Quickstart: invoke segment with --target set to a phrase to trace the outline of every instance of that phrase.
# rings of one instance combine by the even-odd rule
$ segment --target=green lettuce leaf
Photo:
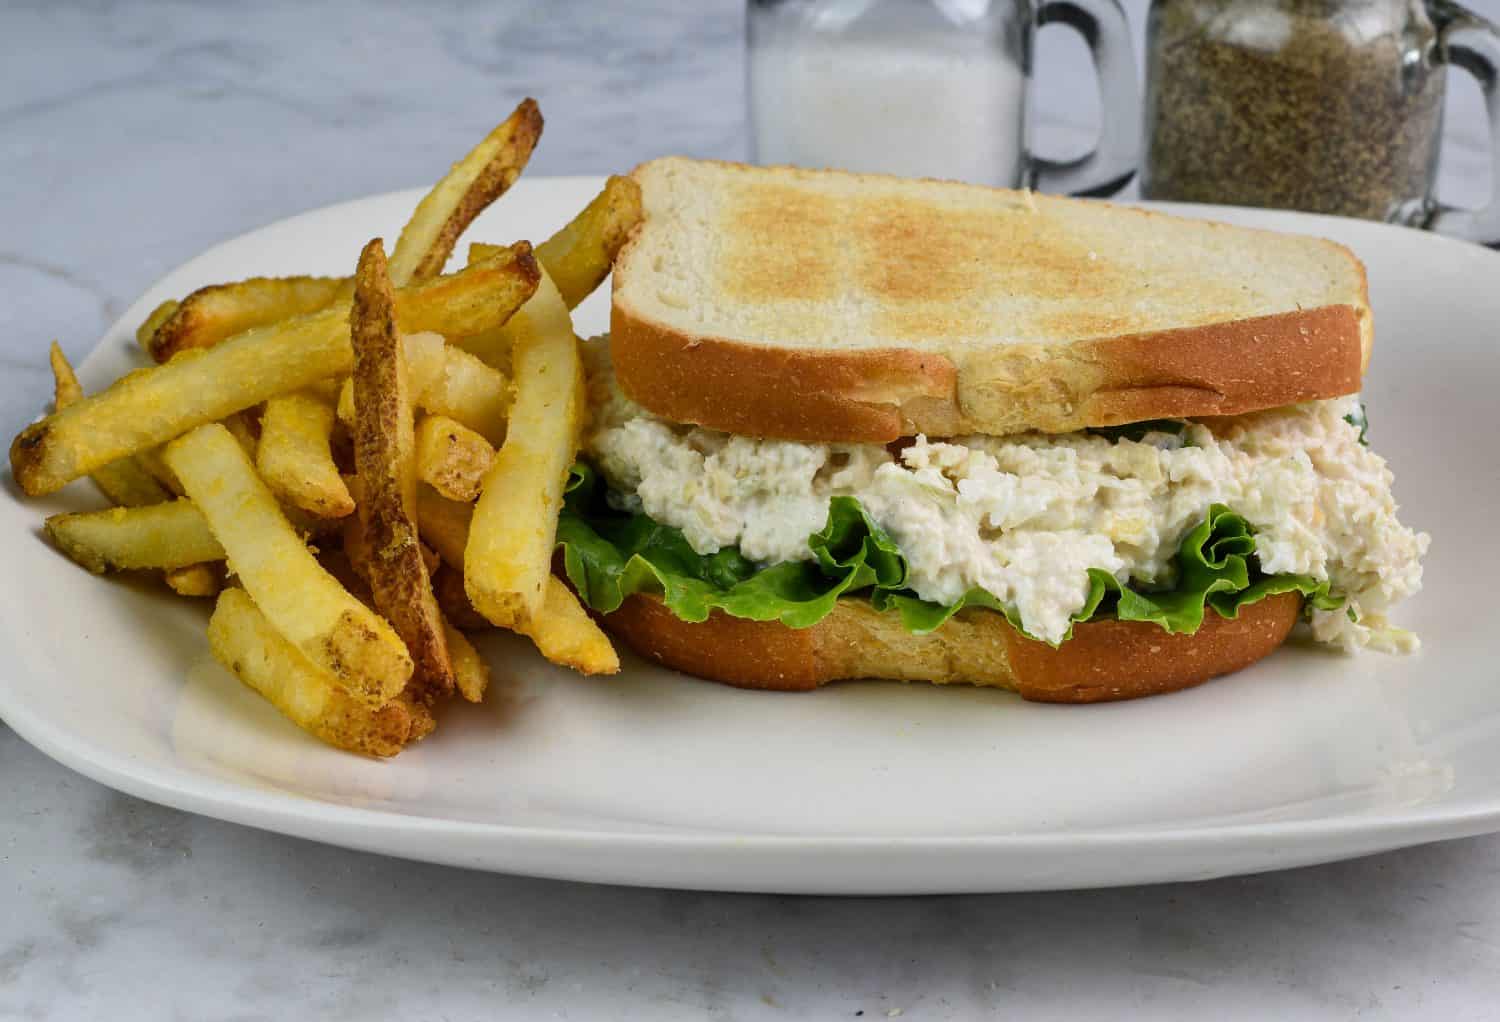
[[[1358,403],[1355,411],[1345,415],[1343,419],[1353,427],[1359,430],[1358,443],[1363,446],[1368,446],[1367,433],[1369,424],[1366,405],[1362,401]]]
[[[829,613],[840,596],[865,594],[879,611],[897,611],[905,628],[921,635],[937,628],[962,609],[982,608],[1002,613],[1013,626],[1026,633],[1014,609],[980,588],[947,605],[921,600],[907,588],[908,564],[893,540],[851,496],[833,497],[825,527],[808,538],[814,560],[759,566],[731,547],[708,555],[696,554],[679,529],[657,523],[646,514],[617,511],[606,502],[604,485],[590,466],[579,462],[571,470],[557,541],[569,580],[589,607],[608,614],[637,591],[659,594],[668,608],[685,621],[702,622],[715,608],[736,617],[760,621],[777,620],[792,628],[810,627]],[[1072,622],[1105,617],[1153,622],[1172,633],[1195,633],[1208,607],[1224,617],[1236,618],[1241,607],[1290,590],[1302,593],[1310,607],[1335,610],[1344,602],[1308,575],[1263,575],[1256,560],[1253,530],[1242,517],[1217,503],[1182,540],[1177,555],[1177,582],[1169,588],[1139,589],[1124,586],[1102,569],[1089,570],[1090,592]]]
[[[1156,419],[1143,421],[1108,427],[1090,427],[1085,431],[1092,435],[1103,437],[1112,441],[1127,440],[1140,442],[1150,433],[1157,432],[1179,436],[1185,431],[1188,424],[1186,420],[1176,419]]]

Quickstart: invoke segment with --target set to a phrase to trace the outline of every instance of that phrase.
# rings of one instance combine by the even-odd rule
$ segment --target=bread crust
[[[665,158],[637,167],[632,176],[642,186],[646,218],[615,260],[610,346],[619,383],[627,396],[664,418],[736,433],[813,442],[889,442],[902,436],[1063,432],[1153,418],[1231,415],[1357,392],[1374,341],[1367,275],[1360,261],[1345,247],[1309,239],[1331,283],[1278,306],[1240,298],[1256,281],[1210,274],[1190,282],[1149,277],[1154,261],[1134,254],[1173,241],[1190,221],[1151,209],[1109,210],[1116,239],[1093,251],[1102,204],[959,184]],[[817,308],[848,290],[885,311],[885,327],[855,317],[834,346],[761,332],[734,332],[708,310],[703,317],[672,317],[648,295],[659,247],[677,226],[652,200],[672,193],[661,174],[703,173],[702,188],[723,190],[724,220],[682,227],[689,238],[710,235],[715,252],[735,241],[745,259],[719,285],[738,284],[743,293],[723,294],[729,305],[796,299]],[[1007,326],[998,322],[987,341],[970,340],[973,322],[947,313],[966,307],[969,294],[992,279],[1050,310],[1045,328],[1034,322],[1015,336],[1050,339],[1006,342]],[[828,193],[860,198],[848,243],[868,254],[862,277],[822,249],[840,226],[820,219]],[[1284,235],[1211,223],[1192,224],[1222,246],[1292,243]],[[1014,223],[1054,224],[1033,237]],[[1152,317],[1139,311],[1161,300],[1171,310]],[[663,217],[653,231],[653,208]]]
[[[737,687],[781,691],[808,691],[834,681],[862,678],[973,684],[1008,689],[1033,702],[1083,703],[1123,700],[1181,690],[1248,666],[1278,649],[1296,623],[1303,603],[1298,593],[1286,593],[1246,606],[1233,621],[1208,611],[1199,630],[1192,635],[1170,634],[1153,623],[1104,620],[1078,624],[1071,639],[1056,648],[1021,635],[999,614],[984,610],[963,611],[928,636],[906,633],[895,614],[877,612],[865,599],[843,599],[823,621],[806,629],[792,629],[777,622],[754,622],[715,612],[703,623],[689,623],[673,615],[656,596],[636,595],[603,619],[606,627],[641,656],[679,671]]]
[[[1155,418],[1231,415],[1354,393],[1360,389],[1368,311],[1342,304],[1236,321],[1098,339],[1061,346],[1019,345],[961,367],[944,355],[907,349],[802,350],[749,344],[706,335],[691,335],[642,317],[617,300],[612,306],[610,348],[619,384],[629,398],[663,418],[734,433],[802,441],[886,443],[908,435],[1004,434],[1030,430],[1065,432]]]

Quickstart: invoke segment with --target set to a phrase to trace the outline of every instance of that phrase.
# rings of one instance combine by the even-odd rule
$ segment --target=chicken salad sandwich
[[[1387,464],[1367,446],[1360,388],[1374,334],[1362,265],[1341,245],[1100,204],[947,183],[665,159],[637,168],[645,219],[616,262],[610,336],[585,345],[591,417],[557,537],[569,581],[610,630],[646,657],[702,677],[748,687],[798,690],[849,677],[997,685],[1043,701],[1095,701],[1173,691],[1246,666],[1274,651],[1300,621],[1319,643],[1407,652],[1417,639],[1388,620],[1390,607],[1418,590],[1428,537],[1399,522]]]

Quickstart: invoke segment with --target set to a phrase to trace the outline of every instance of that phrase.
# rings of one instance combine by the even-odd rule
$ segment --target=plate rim
[[[528,825],[412,815],[392,810],[340,805],[289,792],[267,791],[189,770],[134,762],[128,754],[102,750],[21,703],[16,688],[0,675],[0,718],[23,740],[62,765],[112,789],[195,814],[323,842],[430,861],[452,861],[439,854],[414,854],[377,847],[379,836],[459,837],[499,844],[531,844],[576,850],[615,848],[704,852],[794,853],[880,850],[925,854],[951,851],[1042,854],[1085,850],[1122,853],[1160,851],[1189,852],[1250,842],[1344,841],[1367,850],[1334,854],[1339,858],[1387,848],[1500,831],[1500,787],[1489,797],[1470,797],[1459,803],[1368,810],[1283,821],[1156,825],[1138,824],[1047,832],[897,835],[874,833],[810,834],[743,832],[681,828],[647,831]],[[104,353],[111,338],[131,333],[151,295],[189,266],[292,222],[372,202],[416,201],[426,190],[416,187],[366,195],[304,210],[257,226],[206,248],[159,276],[111,323],[80,364],[85,368]],[[1455,245],[1500,269],[1500,252],[1411,228],[1332,216],[1221,205],[1138,201],[1127,204],[1186,216],[1299,225],[1307,233],[1318,233],[1321,226],[1359,225],[1359,230],[1421,235],[1425,244]],[[601,186],[604,175],[539,175],[519,182],[517,186]],[[587,880],[599,875],[576,869],[512,871]],[[719,889],[800,889],[760,885],[719,885]],[[936,891],[961,888],[911,886],[895,883],[892,888]],[[634,881],[655,886],[673,886],[659,877]],[[20,499],[13,480],[7,480],[7,494]],[[16,656],[12,670],[31,670]],[[985,890],[1022,889],[986,885]]]

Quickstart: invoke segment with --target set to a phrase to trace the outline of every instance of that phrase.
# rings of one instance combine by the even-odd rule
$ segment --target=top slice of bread
[[[1234,414],[1356,392],[1369,354],[1373,327],[1363,266],[1346,248],[1325,240],[1229,226],[1127,207],[945,182],[664,158],[645,163],[632,173],[642,190],[644,221],[615,264],[610,346],[619,380],[627,395],[664,418],[733,432],[810,441],[887,442],[903,435],[1066,431],[1157,418]]]

